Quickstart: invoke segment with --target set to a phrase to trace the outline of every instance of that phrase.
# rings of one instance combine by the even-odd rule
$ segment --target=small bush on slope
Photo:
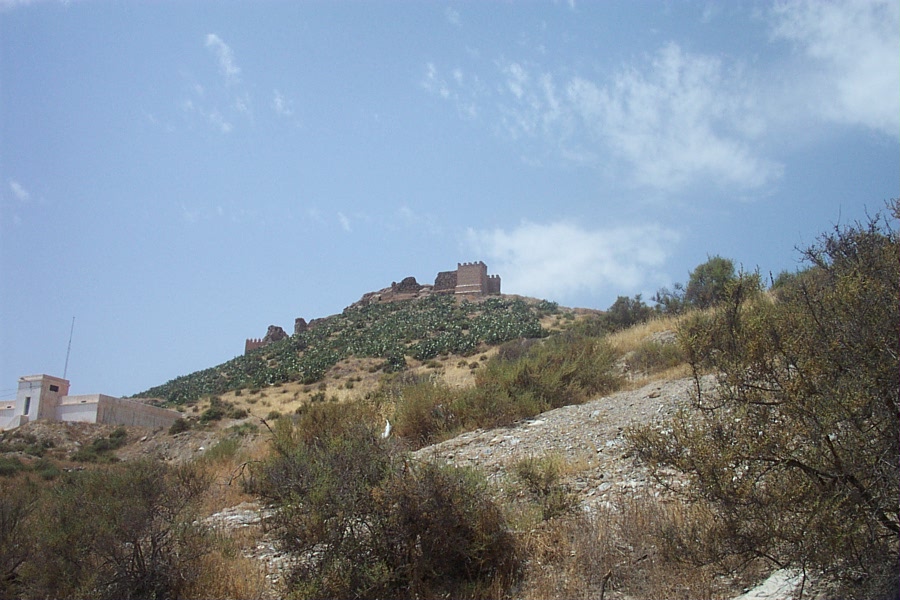
[[[599,339],[568,334],[561,334],[526,347],[515,341],[477,370],[474,388],[458,389],[429,381],[399,388],[395,394],[398,398],[394,417],[396,433],[417,446],[423,446],[462,431],[500,426],[561,406],[581,403],[593,396],[613,391],[620,385],[621,377],[614,373],[615,355],[607,343]]]
[[[480,597],[514,582],[520,567],[515,541],[508,532],[500,509],[491,501],[482,480],[469,471],[412,462],[393,445],[360,422],[351,423],[340,415],[341,407],[330,405],[319,410],[336,414],[317,416],[316,421],[343,424],[335,429],[317,429],[315,434],[282,418],[276,423],[273,457],[254,468],[249,486],[278,508],[271,526],[284,549],[300,557],[288,578],[291,595],[301,598],[391,598]]]

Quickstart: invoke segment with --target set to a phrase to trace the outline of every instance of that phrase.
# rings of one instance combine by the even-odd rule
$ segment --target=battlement
[[[244,353],[246,354],[251,351],[262,347],[266,345],[266,342],[261,338],[247,338],[245,344],[245,349]]]
[[[261,339],[255,338],[248,338],[245,343],[245,354],[253,350],[266,346],[270,344],[284,339],[288,337],[286,333],[281,327],[274,325],[270,325],[265,337]],[[297,327],[297,323],[295,320],[295,328]]]
[[[432,290],[436,293],[452,293],[458,295],[499,295],[501,291],[501,281],[499,275],[487,275],[487,266],[482,260],[473,262],[458,262],[456,272],[439,272]]]

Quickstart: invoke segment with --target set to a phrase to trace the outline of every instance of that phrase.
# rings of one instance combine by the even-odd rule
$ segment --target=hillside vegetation
[[[556,304],[547,302],[527,302],[521,299],[489,298],[481,302],[459,301],[453,296],[434,295],[427,298],[346,308],[342,314],[316,320],[308,330],[217,366],[177,378],[139,394],[143,397],[160,398],[172,405],[193,404],[201,397],[249,388],[259,388],[292,381],[310,384],[319,381],[332,366],[349,357],[382,359],[380,369],[386,372],[399,371],[405,369],[407,357],[421,361],[448,354],[467,356],[474,354],[479,347],[498,344],[512,339],[540,337],[544,334],[539,321],[540,317],[557,310]]]

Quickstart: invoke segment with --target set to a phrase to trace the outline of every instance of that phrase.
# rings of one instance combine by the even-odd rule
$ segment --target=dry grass
[[[717,576],[713,568],[696,566],[680,561],[677,556],[667,550],[666,535],[697,515],[686,515],[684,506],[678,503],[662,504],[654,500],[625,498],[616,506],[591,514],[576,514],[546,522],[523,535],[523,543],[531,559],[520,594],[521,598],[539,600],[562,598],[620,598],[624,597],[688,599],[703,598],[727,598],[733,596],[736,588],[745,583]]]
[[[617,353],[624,355],[629,352],[635,351],[640,345],[643,342],[652,335],[668,331],[675,332],[683,319],[682,316],[669,317],[665,316],[659,316],[645,322],[609,335],[608,340]]]
[[[255,497],[245,492],[241,484],[240,474],[246,463],[264,458],[269,452],[267,437],[263,435],[245,436],[237,441],[237,448],[233,453],[227,452],[222,455],[211,460],[200,459],[201,466],[211,478],[211,485],[206,493],[200,506],[201,514],[208,515],[242,503],[256,501]]]
[[[264,598],[271,595],[271,586],[266,579],[266,566],[262,561],[245,555],[245,551],[254,547],[260,534],[258,527],[227,533],[215,533],[212,537],[210,551],[202,557],[198,576],[193,582],[184,597],[201,599]]]

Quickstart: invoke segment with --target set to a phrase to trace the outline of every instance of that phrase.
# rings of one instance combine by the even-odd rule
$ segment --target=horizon
[[[620,296],[642,295],[648,305],[655,290],[686,282],[690,271],[715,254],[732,260],[738,269],[775,275],[801,267],[799,251],[833,228],[868,219],[900,191],[900,4],[893,1],[688,3],[577,2],[519,3],[247,3],[0,0],[0,385],[0,399],[13,397],[19,376],[64,374],[72,317],[76,317],[67,368],[73,394],[128,396],[241,355],[245,339],[261,337],[272,323],[292,333],[294,318],[322,318],[338,313],[364,295],[411,276],[426,284],[458,263],[482,261],[502,280],[502,293],[546,299],[567,307],[605,310]]]

